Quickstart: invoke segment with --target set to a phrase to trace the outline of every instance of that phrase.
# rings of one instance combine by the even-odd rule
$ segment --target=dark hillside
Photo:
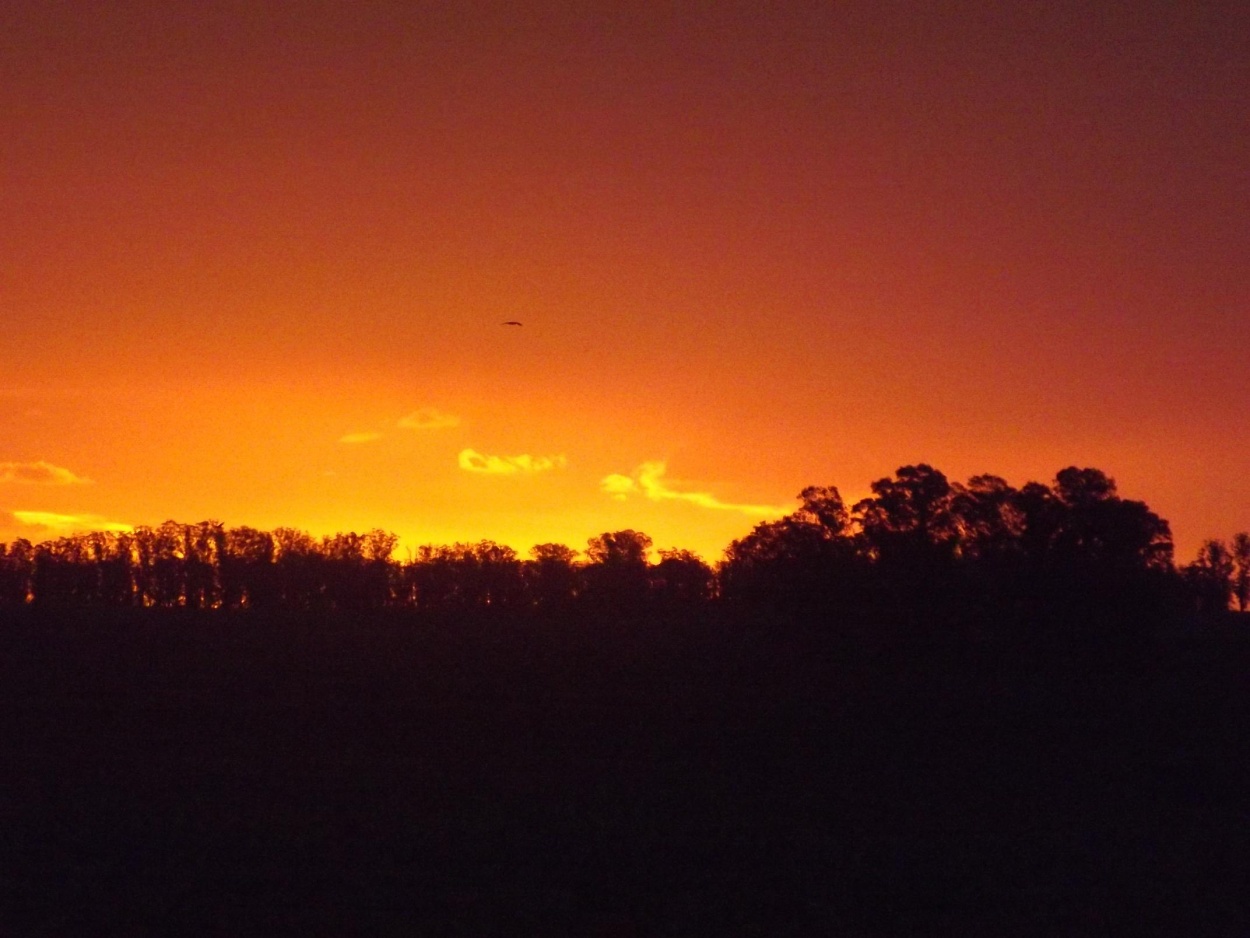
[[[496,616],[414,618],[408,613],[333,616],[107,610],[66,616],[10,608],[0,631],[3,932],[23,935],[252,934],[1159,934],[1235,935],[1250,932],[1244,876],[1250,856],[1250,645],[1239,630],[1180,633],[1132,661],[982,641],[833,641],[813,624],[736,617],[711,607],[669,618]]]

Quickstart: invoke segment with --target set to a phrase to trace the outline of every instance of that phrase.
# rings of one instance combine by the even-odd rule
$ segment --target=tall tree
[[[978,475],[969,479],[967,484],[952,484],[951,512],[958,535],[959,552],[964,558],[983,562],[1000,563],[1020,555],[1023,550],[1021,541],[1025,526],[1025,516],[1019,504],[1020,493],[1000,477],[992,475]]]
[[[841,601],[859,572],[850,531],[850,515],[837,488],[833,486],[810,486],[799,493],[800,507],[781,519],[758,523],[749,534],[732,542],[726,550],[717,572],[721,594],[725,597],[773,607],[803,605]]]
[[[305,531],[287,527],[279,527],[273,531],[273,539],[276,549],[276,562],[275,571],[283,605],[293,609],[312,609],[322,607],[327,601],[322,567],[324,557],[318,548],[317,541]]]
[[[219,553],[224,527],[220,521],[206,520],[194,525],[182,525],[184,565],[185,595],[186,605],[193,608],[214,608],[221,604],[220,559]]]
[[[621,606],[635,606],[646,598],[649,584],[648,569],[648,553],[652,546],[652,539],[646,534],[630,529],[607,532],[589,539],[586,553],[589,563],[585,570],[587,594],[603,603]]]
[[[658,599],[666,603],[687,605],[711,599],[714,580],[714,572],[697,554],[687,550],[660,550],[660,561],[652,570],[652,585]]]
[[[223,603],[230,608],[267,608],[278,603],[280,596],[277,582],[275,564],[278,549],[271,533],[244,526],[227,529],[222,533],[218,553]]]
[[[1145,569],[1164,571],[1171,568],[1173,548],[1168,523],[1149,510],[1143,502],[1126,500],[1118,497],[1115,482],[1097,469],[1068,467],[1056,475],[1055,493],[1062,512],[1050,547],[1062,561],[1083,566],[1096,566],[1101,569],[1126,571]]]
[[[590,563],[598,565],[621,566],[645,566],[647,562],[647,555],[652,546],[652,540],[648,535],[629,529],[612,532],[607,532],[589,539],[586,553]]]
[[[577,552],[563,544],[550,542],[534,545],[530,551],[530,559],[525,562],[523,572],[531,602],[540,607],[559,606],[573,599],[578,591]]]
[[[908,571],[907,576],[919,576],[954,555],[958,530],[952,510],[952,489],[945,475],[927,464],[899,467],[893,479],[884,478],[870,484],[874,496],[860,501],[854,507],[867,553],[875,561]]]
[[[1218,539],[1210,539],[1203,542],[1195,560],[1183,569],[1182,574],[1193,598],[1200,611],[1209,612],[1222,612],[1228,609],[1234,594],[1234,580],[1235,564],[1234,557],[1224,542]]]
[[[0,544],[0,603],[25,604],[30,600],[33,586],[32,579],[34,567],[34,547],[29,540],[19,538],[9,545]]]
[[[1233,592],[1239,611],[1246,612],[1250,604],[1250,532],[1239,532],[1232,537],[1232,553],[1235,567],[1233,581]]]

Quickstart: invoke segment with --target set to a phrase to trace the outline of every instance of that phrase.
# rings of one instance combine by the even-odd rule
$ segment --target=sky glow
[[[0,539],[53,537],[85,518],[109,525],[216,519],[231,525],[396,531],[407,545],[493,539],[518,548],[555,540],[580,549],[597,533],[630,527],[712,559],[756,522],[794,508],[805,485],[837,485],[849,504],[902,464],[928,462],[958,481],[988,471],[1019,485],[1070,465],[1097,466],[1171,522],[1183,562],[1203,540],[1250,528],[1250,221],[1250,8],[1243,4],[1022,4],[734,3],[656,10],[650,4],[434,4],[375,3],[270,7],[124,2],[9,5],[0,17]]]

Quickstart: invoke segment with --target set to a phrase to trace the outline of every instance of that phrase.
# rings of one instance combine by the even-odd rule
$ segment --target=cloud
[[[640,491],[638,484],[632,477],[619,474],[612,474],[601,480],[601,489],[616,500],[624,500],[630,495]]]
[[[382,438],[384,435],[378,432],[369,431],[367,432],[349,433],[339,438],[338,443],[352,445],[373,442]]]
[[[431,407],[426,407],[413,412],[402,418],[397,422],[397,426],[404,429],[419,430],[431,430],[448,428],[458,426],[461,422],[459,417],[441,412]]]
[[[633,495],[641,494],[654,501],[676,500],[689,502],[708,509],[739,512],[747,515],[759,517],[777,517],[787,514],[792,508],[780,506],[732,503],[724,502],[707,492],[683,491],[672,488],[664,479],[667,470],[666,461],[648,461],[637,467],[631,475],[613,474],[604,477],[600,484],[601,490],[616,500],[624,500]]]
[[[43,485],[69,485],[90,484],[90,480],[79,476],[69,470],[44,461],[26,462],[11,462],[0,462],[0,483],[38,484]]]
[[[100,516],[91,514],[77,515],[69,515],[39,511],[14,510],[11,514],[20,525],[58,534],[87,531],[129,531],[133,529],[132,525],[108,520]]]
[[[509,457],[490,456],[479,453],[474,450],[466,448],[459,453],[458,460],[459,467],[466,471],[487,474],[509,475],[521,473],[534,474],[557,469],[563,469],[567,464],[567,458],[562,454],[554,456],[535,457],[525,454]]]

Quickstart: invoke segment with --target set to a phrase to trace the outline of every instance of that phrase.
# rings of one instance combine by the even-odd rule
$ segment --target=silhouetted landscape
[[[1244,874],[1250,854],[1250,536],[1207,540],[1193,562],[1176,564],[1169,524],[1096,469],[1063,468],[1052,483],[1015,487],[991,474],[956,483],[923,463],[871,484],[872,496],[848,507],[834,486],[804,488],[796,511],[733,542],[715,565],[683,549],[658,552],[641,531],[603,532],[580,554],[565,544],[537,544],[526,558],[494,542],[423,547],[398,560],[396,536],[383,531],[322,537],[201,522],[0,545],[0,692],[3,709],[3,922],[13,934],[797,934],[1232,935],[1250,933]]]

